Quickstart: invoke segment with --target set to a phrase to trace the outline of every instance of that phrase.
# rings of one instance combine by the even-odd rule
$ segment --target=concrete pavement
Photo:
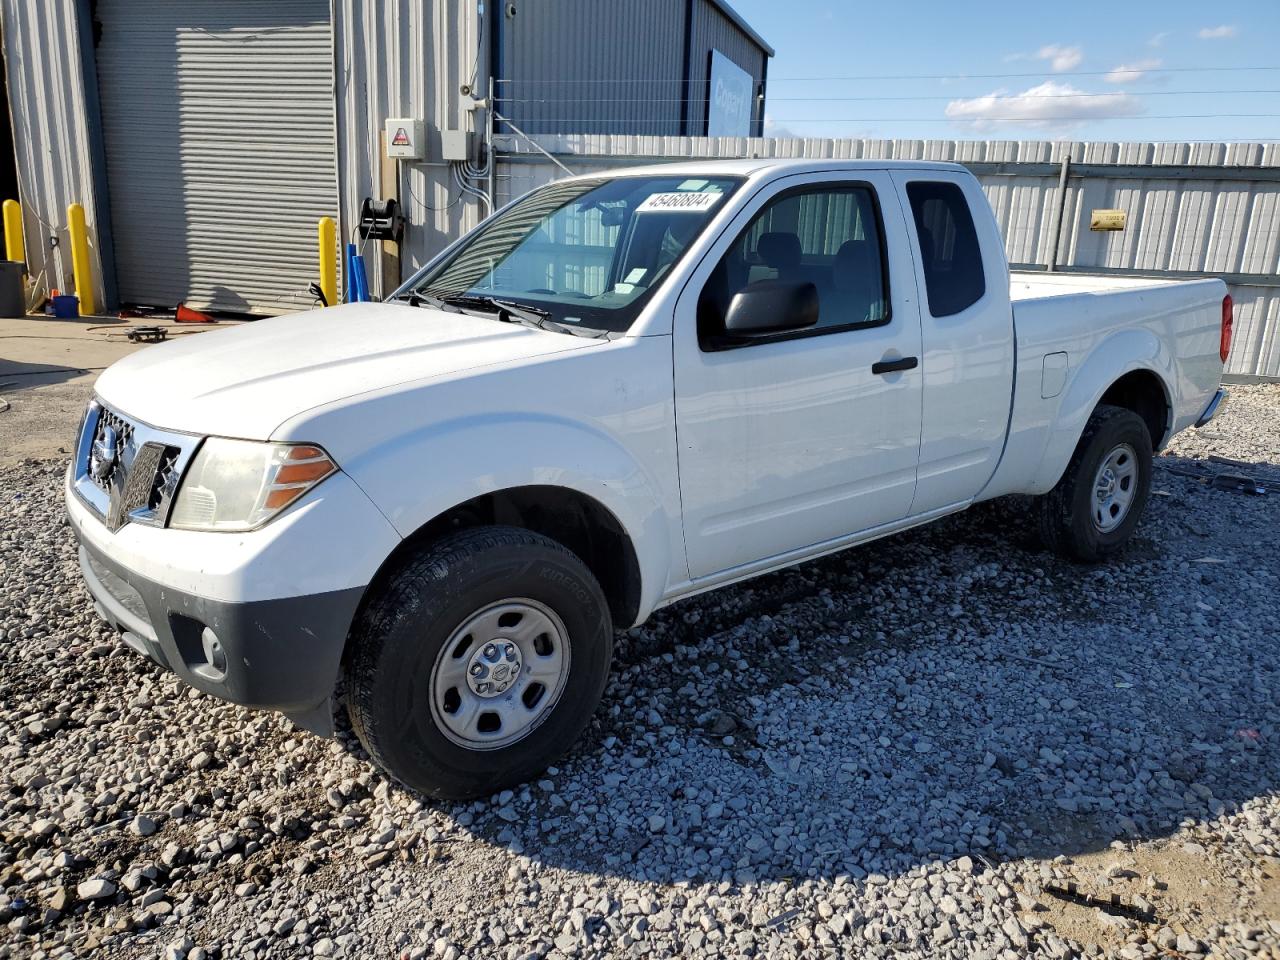
[[[13,319],[0,318],[0,468],[28,458],[43,458],[69,455],[72,437],[98,374],[117,360],[148,345],[132,344],[125,336],[130,327],[147,324],[147,320],[118,320],[100,317],[65,320],[35,316]],[[177,337],[225,327],[226,323],[209,326],[156,321]]]

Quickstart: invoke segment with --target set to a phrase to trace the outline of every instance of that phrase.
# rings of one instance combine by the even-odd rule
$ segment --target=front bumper
[[[326,735],[333,731],[330,699],[337,682],[346,638],[365,588],[401,540],[387,520],[349,477],[338,472],[264,528],[244,533],[190,532],[129,521],[114,532],[74,490],[70,471],[64,491],[69,522],[79,542],[81,569],[99,614],[134,648],[199,690],[239,704],[282,712],[307,729]]]
[[[78,551],[81,570],[99,616],[119,631],[129,646],[205,693],[246,706],[283,712],[307,729],[325,736],[332,734],[331,698],[347,634],[363,592],[360,588],[283,599],[236,602],[218,601],[167,588],[129,571],[83,540]]]

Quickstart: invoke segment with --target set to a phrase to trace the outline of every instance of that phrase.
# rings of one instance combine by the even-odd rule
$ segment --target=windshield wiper
[[[607,331],[572,326],[553,320],[551,312],[534,306],[487,295],[465,294],[449,294],[438,298],[451,305],[485,309],[495,312],[499,320],[518,323],[535,328],[590,338],[601,338],[607,336]]]
[[[459,307],[438,296],[418,291],[414,291],[399,299],[406,301],[409,305],[415,307],[425,305],[450,312],[461,312]]]
[[[441,297],[447,303],[491,309],[529,325],[539,326],[551,317],[551,313],[543,309],[487,295],[465,294],[452,294]]]

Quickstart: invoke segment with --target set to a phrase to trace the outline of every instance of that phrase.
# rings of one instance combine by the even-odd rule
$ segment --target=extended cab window
[[[814,284],[818,293],[819,313],[816,325],[803,333],[824,332],[881,324],[888,321],[888,287],[881,227],[874,192],[864,184],[803,188],[785,192],[765,206],[737,238],[708,279],[699,301],[699,335],[705,349],[724,345],[717,340],[723,329],[723,318],[735,295],[753,284],[771,281]]]
[[[959,313],[983,297],[985,289],[981,250],[968,204],[960,187],[950,182],[911,182],[906,189],[919,239],[929,307],[932,317],[944,317]]]

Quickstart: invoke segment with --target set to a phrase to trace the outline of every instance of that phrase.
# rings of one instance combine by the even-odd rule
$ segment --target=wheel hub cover
[[[1120,526],[1126,518],[1137,488],[1138,474],[1136,453],[1130,445],[1123,443],[1114,448],[1100,464],[1094,483],[1095,498],[1092,518],[1096,529],[1103,533],[1108,533]]]
[[[481,646],[470,658],[467,673],[467,683],[473,693],[482,698],[493,698],[505,693],[519,677],[523,666],[519,648],[515,643],[503,638],[498,638]]]

